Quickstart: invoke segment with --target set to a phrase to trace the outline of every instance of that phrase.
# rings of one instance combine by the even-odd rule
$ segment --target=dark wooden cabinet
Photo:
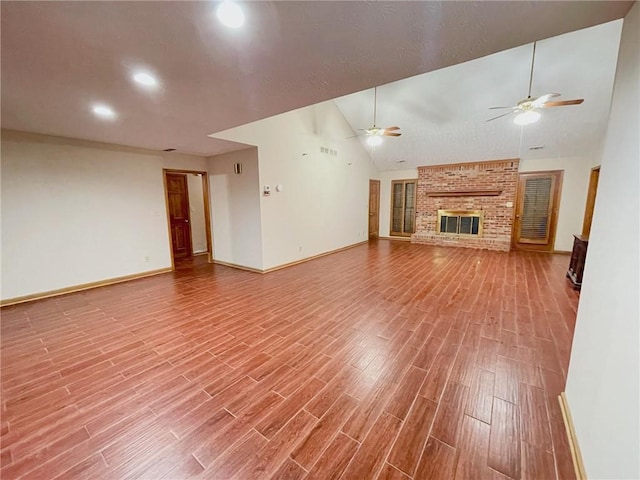
[[[576,290],[580,290],[581,286],[589,238],[588,235],[574,235],[574,241],[569,268],[566,275],[573,285]]]

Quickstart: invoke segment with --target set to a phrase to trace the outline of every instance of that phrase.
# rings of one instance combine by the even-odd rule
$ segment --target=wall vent
[[[168,148],[163,150],[165,152],[172,152],[176,150],[175,148]]]
[[[528,149],[532,151],[535,150],[540,150],[544,148],[544,145],[538,145],[534,146],[530,146]]]
[[[320,146],[320,152],[327,155],[334,156],[338,157],[338,153],[337,150],[331,149],[328,147]]]

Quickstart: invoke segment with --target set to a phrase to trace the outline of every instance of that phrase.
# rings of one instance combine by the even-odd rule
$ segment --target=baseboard
[[[559,250],[554,250],[553,253],[556,254],[567,255],[571,255],[572,253],[571,251]]]
[[[263,273],[268,273],[293,266],[303,263],[325,256],[366,244],[370,241],[366,240],[361,242],[360,242],[326,252],[302,259],[291,262],[267,269],[263,270]]]
[[[23,296],[0,300],[0,307],[2,307],[24,303],[67,294],[95,288],[129,281],[171,272],[173,270],[170,267],[154,270],[118,277],[62,288]]]
[[[565,393],[563,392],[558,397],[568,439],[575,471],[577,480],[587,480],[586,472],[582,458],[572,418],[567,401]]]
[[[286,268],[303,263],[328,255],[334,254],[335,253],[368,243],[368,240],[360,242],[316,255],[277,266],[262,270],[222,261],[216,260],[213,263],[238,269],[263,274],[269,273]]]
[[[406,237],[388,236],[380,236],[379,239],[395,241],[411,242],[411,237]]]
[[[228,267],[255,273],[264,273],[264,271],[263,270],[254,268],[232,263],[222,261],[214,259],[213,263]]]
[[[204,251],[194,251],[192,254],[192,256],[198,256],[207,254],[209,252],[206,250],[202,250]]]

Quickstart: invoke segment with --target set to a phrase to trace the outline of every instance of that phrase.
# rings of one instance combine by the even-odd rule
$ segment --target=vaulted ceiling
[[[231,31],[217,22],[215,15],[216,2],[1,2],[2,80],[2,127],[154,149],[173,147],[183,152],[207,155],[232,150],[238,145],[210,138],[208,134],[305,106],[446,67],[550,37],[623,17],[634,2],[589,1],[533,2],[243,2],[247,21],[243,28]],[[527,62],[527,47],[506,54],[515,61],[513,82],[506,82],[505,73],[492,77],[490,73],[476,82],[445,82],[449,92],[424,92],[426,103],[414,95],[402,94],[395,110],[387,108],[381,123],[401,121],[408,140],[413,116],[422,115],[435,125],[445,125],[451,113],[445,99],[465,95],[482,95],[482,105],[515,101],[525,93],[521,77]],[[143,91],[131,82],[130,74],[140,67],[153,72],[160,78],[161,88],[154,92]],[[565,81],[552,82],[552,69],[547,80],[540,76],[538,88],[558,90],[567,95],[589,96]],[[94,102],[106,102],[119,114],[111,121],[96,118],[90,110]],[[498,92],[480,92],[478,86],[505,80]],[[352,117],[353,124],[369,126],[369,118]],[[393,85],[379,95],[393,93]],[[398,117],[404,104],[406,117]]]
[[[397,138],[386,137],[381,145],[373,148],[366,145],[365,136],[360,137],[380,170],[411,168],[421,165],[507,158],[552,158],[577,156],[588,157],[599,152],[606,129],[615,74],[622,21],[616,21],[543,40],[537,43],[532,88],[532,97],[550,93],[562,93],[556,100],[585,98],[581,105],[544,109],[540,121],[521,127],[513,123],[514,114],[488,122],[486,121],[510,110],[488,110],[492,106],[513,106],[518,101],[527,97],[531,68],[533,45],[525,45],[457,65],[394,82],[377,88],[377,123],[379,127],[400,125],[402,136]],[[370,89],[334,100],[355,132],[370,127],[373,121],[374,90]]]

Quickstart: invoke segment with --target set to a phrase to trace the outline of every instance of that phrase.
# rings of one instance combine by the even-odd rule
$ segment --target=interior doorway
[[[368,234],[368,238],[377,238],[379,234],[379,216],[380,194],[380,180],[370,180],[369,189],[369,211]]]
[[[514,224],[512,236],[512,244],[514,248],[552,252],[554,247],[563,171],[545,171],[519,174]]]
[[[212,262],[212,239],[210,221],[210,204],[207,173],[202,171],[194,171],[163,169],[166,206],[171,252],[172,269],[176,269],[176,262],[190,261],[195,257],[206,256],[206,262]]]

